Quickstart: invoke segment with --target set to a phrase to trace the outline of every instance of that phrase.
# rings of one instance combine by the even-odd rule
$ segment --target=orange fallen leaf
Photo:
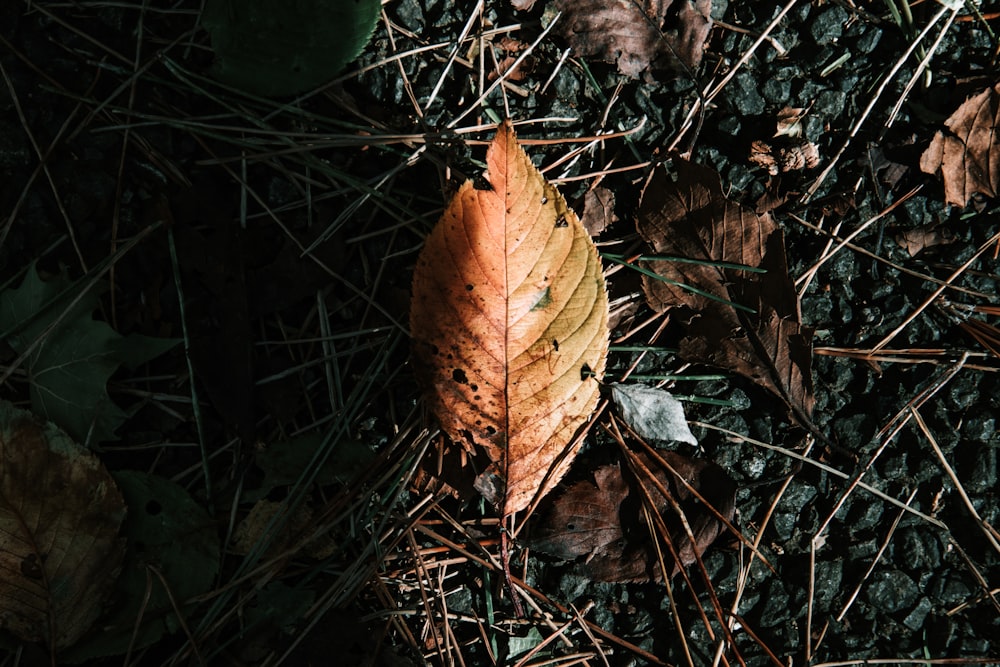
[[[561,194],[542,177],[518,143],[510,121],[501,124],[487,154],[487,177],[479,189],[469,180],[459,190],[426,241],[414,271],[410,324],[415,372],[429,406],[447,434],[473,454],[483,450],[492,464],[478,476],[476,487],[506,516],[523,509],[562,479],[578,448],[569,444],[596,407],[608,346],[608,299],[600,261],[593,242]]]
[[[946,202],[963,208],[976,193],[995,198],[1000,192],[1000,149],[997,128],[1000,117],[1000,83],[966,100],[945,122],[947,131],[938,131],[931,144],[920,158],[920,169],[926,173],[933,174],[940,173],[944,183]]]
[[[739,373],[783,399],[801,424],[808,427],[814,401],[811,371],[811,330],[801,324],[797,294],[787,272],[782,233],[769,214],[760,215],[724,198],[719,175],[710,168],[676,160],[678,176],[675,182],[662,167],[656,171],[643,191],[637,225],[640,234],[658,254],[701,262],[651,261],[646,268],[666,281],[645,274],[643,284],[649,306],[659,312],[686,307],[689,320],[680,348],[680,356],[688,361],[708,364]],[[762,272],[747,271],[742,265]]]

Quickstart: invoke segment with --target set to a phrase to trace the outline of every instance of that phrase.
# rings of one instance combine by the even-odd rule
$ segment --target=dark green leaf
[[[224,83],[262,96],[284,96],[304,92],[329,80],[359,55],[372,34],[381,6],[380,0],[302,0],[294,3],[284,0],[208,0],[203,15],[203,25],[210,32],[216,56],[214,75]]]
[[[102,632],[78,644],[64,657],[75,662],[93,657],[120,654],[127,650],[138,618],[142,618],[133,649],[140,649],[179,629],[179,625],[163,583],[153,570],[162,574],[174,599],[185,613],[190,611],[188,600],[210,589],[218,572],[221,555],[220,540],[213,520],[182,487],[168,480],[141,472],[127,471],[113,474],[129,508],[126,522],[127,552],[116,590],[117,603],[110,617],[104,619]],[[149,600],[145,599],[147,586],[151,586]]]
[[[91,290],[70,307],[70,303],[83,287],[75,286],[63,273],[48,281],[43,281],[33,266],[20,286],[0,292],[0,328],[8,344],[18,353],[28,350],[54,321],[63,316],[59,323],[32,352],[27,361],[32,409],[65,430],[75,439],[83,443],[116,439],[115,431],[126,418],[126,413],[112,401],[106,391],[107,382],[121,364],[136,366],[163,353],[177,344],[177,340],[151,338],[137,335],[121,336],[105,323],[93,320],[91,313],[98,305],[98,291]]]

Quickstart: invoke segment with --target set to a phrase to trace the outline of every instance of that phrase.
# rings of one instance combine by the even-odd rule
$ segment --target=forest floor
[[[59,659],[93,664],[323,665],[703,665],[1000,664],[1000,487],[998,481],[1000,209],[988,190],[949,206],[940,174],[923,173],[920,158],[965,99],[984,94],[979,121],[990,136],[998,118],[996,5],[989,2],[745,0],[711,2],[712,31],[687,41],[689,4],[664,2],[663,36],[646,54],[624,50],[617,64],[572,43],[590,3],[541,0],[519,11],[506,0],[388,0],[363,55],[329,84],[300,97],[260,98],[221,86],[210,77],[213,56],[197,0],[157,3],[123,1],[0,3],[0,305],[33,299],[32,276],[93,307],[50,323],[88,345],[98,320],[143,349],[136,359],[116,346],[99,371],[74,357],[99,379],[95,401],[56,421],[128,487],[127,553],[118,585],[105,595],[103,618]],[[662,385],[681,397],[698,444],[658,444],[719,466],[736,485],[733,523],[682,577],[635,583],[596,581],[583,568],[512,540],[511,565],[526,614],[517,616],[499,564],[498,517],[474,492],[453,498],[427,477],[442,438],[421,402],[409,363],[408,307],[417,252],[460,183],[482,174],[487,142],[508,117],[533,161],[586,220],[608,223],[594,238],[605,257],[640,254],[636,222],[644,186],[654,169],[683,170],[684,159],[716,170],[728,200],[774,220],[783,233],[788,272],[813,346],[807,420],[757,381],[672,355],[684,335],[684,319],[651,311],[636,272],[605,261],[614,315],[606,382]],[[3,341],[3,400],[39,414],[39,351],[15,337]],[[564,485],[593,479],[594,470],[623,458],[611,409],[602,408]],[[3,664],[56,664],[42,644],[8,636]],[[5,618],[12,582],[0,579],[0,624]]]

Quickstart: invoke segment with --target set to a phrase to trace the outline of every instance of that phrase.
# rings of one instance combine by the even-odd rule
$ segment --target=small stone
[[[924,627],[924,623],[928,615],[932,610],[932,605],[926,597],[921,597],[917,605],[911,613],[903,620],[903,624],[912,630],[917,631]]]
[[[909,576],[898,570],[882,570],[875,573],[869,581],[865,594],[869,602],[874,606],[886,612],[892,613],[908,609],[914,605],[920,595],[917,585]]]
[[[849,17],[848,12],[838,5],[835,5],[817,15],[810,26],[810,33],[817,44],[823,45],[836,42],[841,36],[843,32],[845,24]]]
[[[733,81],[734,86],[730,95],[730,101],[738,113],[744,116],[755,116],[764,114],[766,103],[758,91],[759,84],[756,74],[744,71],[738,74]]]

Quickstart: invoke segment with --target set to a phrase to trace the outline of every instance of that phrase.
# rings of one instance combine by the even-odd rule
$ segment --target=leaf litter
[[[635,78],[649,70],[695,68],[701,63],[705,43],[711,30],[711,0],[647,0],[641,3],[631,0],[554,0],[554,10],[562,13],[556,28],[567,40],[578,56],[594,57],[609,63],[615,63],[622,74]]]
[[[649,273],[642,277],[647,303],[655,311],[684,321],[684,335],[680,343],[680,356],[687,361],[707,364],[740,374],[782,399],[800,422],[808,425],[814,402],[811,368],[811,329],[801,324],[797,294],[788,273],[782,233],[769,214],[758,214],[724,197],[719,175],[711,169],[677,159],[675,181],[663,167],[656,169],[643,190],[637,222],[638,232],[658,255],[695,261],[654,260],[643,263]]]
[[[0,402],[0,569],[4,574],[0,582],[0,627],[27,641],[45,641],[54,654],[74,644],[89,631],[100,616],[121,569],[126,547],[118,534],[126,513],[126,506],[118,486],[96,456],[79,445],[58,428],[4,401]]]
[[[720,467],[706,460],[690,458],[672,451],[657,450],[656,454],[666,465],[647,453],[633,454],[642,465],[634,474],[623,470],[619,464],[600,466],[593,474],[593,481],[585,480],[571,485],[540,513],[528,542],[531,547],[565,560],[575,560],[579,573],[597,580],[623,583],[662,580],[662,573],[643,513],[644,504],[667,523],[671,547],[667,547],[665,557],[671,576],[697,560],[722,532],[724,524],[692,494],[681,478],[701,495],[728,522],[735,514],[735,485]],[[689,538],[678,515],[661,489],[667,491],[679,505],[694,539]]]

